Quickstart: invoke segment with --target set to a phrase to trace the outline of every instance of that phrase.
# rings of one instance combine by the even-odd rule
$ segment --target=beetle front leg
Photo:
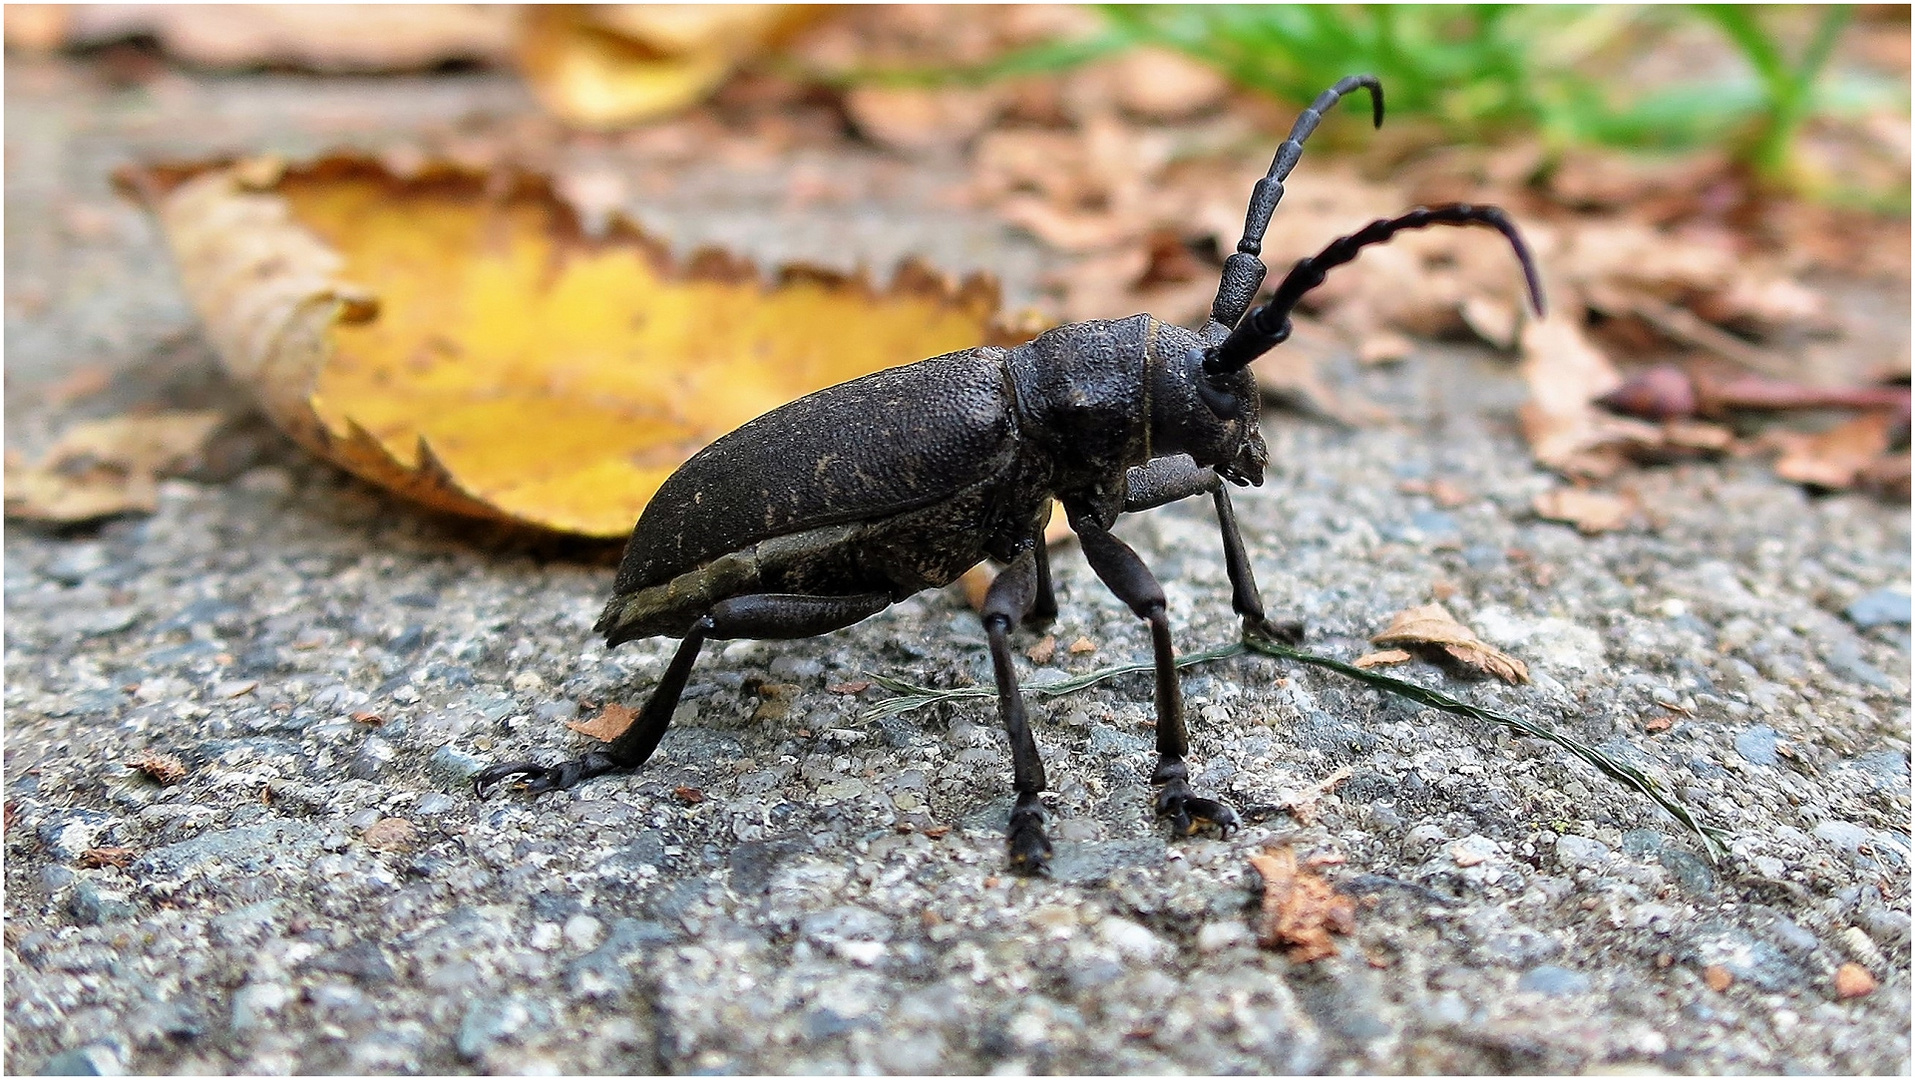
[[[1010,628],[1031,609],[1038,598],[1038,554],[1042,541],[1038,547],[1019,554],[991,583],[982,610],[998,693],[999,711],[1010,743],[1017,800],[1010,817],[1007,833],[1010,864],[1018,872],[1039,873],[1047,867],[1053,848],[1044,831],[1044,810],[1040,795],[1047,785],[1045,771],[1032,735],[1016,677],[1009,642]]]
[[[1156,459],[1145,465],[1128,470],[1125,513],[1138,512],[1206,492],[1211,493],[1218,519],[1227,574],[1232,586],[1232,604],[1246,631],[1257,632],[1291,644],[1300,644],[1305,630],[1301,620],[1290,619],[1268,622],[1226,485],[1213,469],[1198,466],[1189,456],[1180,454]]]
[[[1156,684],[1157,746],[1159,757],[1151,782],[1161,788],[1156,802],[1159,815],[1171,818],[1177,832],[1188,835],[1207,822],[1226,834],[1241,823],[1234,809],[1218,801],[1193,795],[1188,787],[1185,757],[1188,751],[1183,701],[1162,587],[1131,547],[1088,520],[1074,516],[1072,522],[1091,567],[1113,592],[1151,626]]]
[[[679,703],[698,653],[707,638],[791,639],[814,636],[851,625],[889,606],[890,598],[883,594],[825,597],[790,594],[754,594],[721,601],[691,625],[646,706],[627,729],[604,748],[554,766],[542,766],[530,761],[509,762],[483,770],[474,776],[475,792],[483,798],[488,788],[520,776],[528,777],[523,788],[530,794],[569,788],[584,780],[613,771],[638,768],[648,760],[660,742]]]

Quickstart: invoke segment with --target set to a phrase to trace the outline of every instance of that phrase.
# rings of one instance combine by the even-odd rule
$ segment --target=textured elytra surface
[[[1553,481],[1528,465],[1509,418],[1520,393],[1499,360],[1429,348],[1397,371],[1339,375],[1404,422],[1358,433],[1272,416],[1270,481],[1237,502],[1269,606],[1309,617],[1312,649],[1346,657],[1442,578],[1457,617],[1531,666],[1531,687],[1444,683],[1450,693],[1547,720],[1653,770],[1738,839],[1720,864],[1642,801],[1554,752],[1265,659],[1226,660],[1189,675],[1194,782],[1247,808],[1294,804],[1345,767],[1336,791],[1231,838],[1169,842],[1149,819],[1149,680],[1141,675],[1031,708],[1053,787],[1054,878],[1024,882],[1002,871],[1010,761],[987,703],[946,706],[889,722],[860,720],[869,700],[828,690],[872,670],[939,684],[989,680],[982,633],[961,598],[928,592],[856,628],[809,642],[712,646],[654,764],[535,801],[473,799],[463,777],[482,763],[582,750],[562,725],[582,700],[639,703],[669,654],[663,640],[603,650],[588,631],[614,575],[608,562],[517,550],[410,511],[271,442],[230,480],[168,484],[158,515],[75,535],[6,529],[7,1051],[18,1072],[87,1066],[135,1071],[1564,1071],[1647,1066],[1682,1072],[1908,1071],[1907,696],[1908,510],[1856,498],[1811,499],[1749,462],[1680,467],[1643,476],[1659,528],[1592,539],[1530,518],[1529,499]],[[10,444],[116,399],[55,408],[37,391],[83,362],[116,364],[116,394],[206,400],[219,392],[149,231],[130,210],[102,240],[62,241],[54,199],[106,199],[103,174],[138,149],[205,150],[189,117],[219,115],[220,138],[295,149],[330,131],[522,105],[505,83],[349,83],[321,110],[274,78],[222,80],[126,98],[67,81],[34,85],[9,65],[9,289],[43,281],[47,306],[8,305]],[[1340,957],[1302,968],[1255,948],[1253,851],[1282,834],[1343,860],[1322,872],[1363,901]],[[1180,648],[1223,643],[1235,633],[1209,508],[1191,502],[1119,525],[1164,581]],[[1059,555],[1059,650],[1028,686],[1149,653],[1146,634],[1069,550]],[[796,214],[769,242],[837,250],[859,214],[922,229],[903,200]],[[920,237],[1029,259],[1016,241],[946,217]],[[188,776],[160,788],[119,764],[148,749],[177,754]],[[746,176],[697,198],[728,222],[758,211]],[[1881,980],[1868,997],[1838,1000],[1832,973],[1853,960]],[[1447,509],[1398,485],[1440,476],[1473,496]],[[131,865],[87,867],[84,851],[133,847]]]

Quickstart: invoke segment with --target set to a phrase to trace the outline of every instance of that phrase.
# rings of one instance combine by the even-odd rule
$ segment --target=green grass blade
[[[1693,831],[1703,842],[1712,859],[1724,852],[1725,831],[1703,825],[1690,808],[1662,789],[1656,779],[1635,766],[1614,758],[1597,748],[1538,723],[1459,701],[1432,689],[1329,658],[1309,654],[1265,638],[1247,634],[1243,642],[1254,651],[1321,667],[1437,710],[1502,726],[1525,736],[1548,741],[1564,749],[1605,775],[1639,791]]]
[[[1712,861],[1725,850],[1726,832],[1702,823],[1688,807],[1666,791],[1656,779],[1635,766],[1540,723],[1462,702],[1432,689],[1326,657],[1315,655],[1260,636],[1246,634],[1240,642],[1184,654],[1174,660],[1179,670],[1251,651],[1320,667],[1436,710],[1502,726],[1519,734],[1553,743],[1590,765],[1599,772],[1643,794],[1700,837]],[[902,715],[939,702],[996,698],[995,690],[979,686],[937,689],[874,673],[867,676],[876,684],[896,695],[867,709],[860,718],[867,721]],[[1044,698],[1066,695],[1121,676],[1153,672],[1152,662],[1133,662],[1099,669],[1079,676],[1023,688]]]

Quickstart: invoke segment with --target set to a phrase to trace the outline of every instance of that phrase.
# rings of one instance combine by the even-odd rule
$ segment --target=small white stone
[[[577,913],[568,918],[562,929],[562,934],[568,945],[574,949],[581,951],[589,950],[598,944],[603,934],[603,924],[596,918],[586,913]]]
[[[1249,928],[1242,922],[1210,922],[1201,927],[1197,936],[1197,946],[1200,952],[1209,953],[1219,952],[1243,944],[1247,944],[1253,940],[1253,936]]]
[[[887,948],[884,943],[872,941],[843,941],[835,944],[834,949],[840,956],[862,966],[872,966],[885,955]]]
[[[534,926],[529,939],[529,944],[533,949],[543,952],[549,952],[555,949],[561,939],[561,930],[558,924],[549,922],[541,922]]]

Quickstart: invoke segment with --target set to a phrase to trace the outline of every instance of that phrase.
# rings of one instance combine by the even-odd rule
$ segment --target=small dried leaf
[[[127,512],[149,513],[157,508],[157,480],[189,471],[199,463],[206,444],[225,418],[222,413],[207,411],[170,411],[85,422],[68,429],[36,464],[17,468],[9,459],[5,480],[5,513],[10,517],[64,523],[84,522]]]
[[[1519,412],[1523,432],[1537,461],[1566,474],[1605,478],[1623,466],[1622,449],[1632,443],[1659,443],[1659,430],[1653,425],[1608,414],[1593,403],[1621,385],[1621,377],[1607,357],[1580,329],[1580,304],[1572,311],[1559,310],[1549,319],[1528,323],[1522,331],[1523,371],[1531,395]]]
[[[1299,823],[1308,826],[1316,820],[1318,803],[1346,781],[1353,775],[1353,770],[1345,765],[1321,780],[1299,789],[1287,790],[1281,793],[1276,803],[1277,807],[1290,813]],[[1340,863],[1343,858],[1339,855],[1324,853],[1312,857],[1306,865],[1313,866]]]
[[[168,54],[203,68],[247,68],[271,65],[324,72],[416,71],[452,61],[497,62],[508,55],[517,15],[510,7],[475,4],[413,5],[353,4],[146,5],[102,4],[59,7],[63,17],[57,24],[32,26],[38,40],[73,46],[104,44],[137,36],[154,38]],[[16,33],[15,5],[7,5],[7,40],[13,45]]]
[[[1230,84],[1218,71],[1183,54],[1158,47],[1147,46],[1128,50],[1108,64],[1114,100],[1124,111],[1147,120],[1171,121],[1193,116],[1218,104],[1229,92]]]
[[[703,791],[695,787],[687,786],[679,786],[674,788],[673,795],[687,805],[696,805],[706,801],[706,796]]]
[[[417,829],[409,820],[394,817],[381,819],[368,826],[361,835],[362,842],[372,849],[397,853],[411,850],[417,839]]]
[[[90,868],[115,867],[126,867],[132,862],[137,853],[135,849],[128,847],[97,847],[82,851],[78,860],[81,866]]]
[[[1876,987],[1878,982],[1871,973],[1860,965],[1852,962],[1846,962],[1839,967],[1834,978],[1834,987],[1839,998],[1848,999],[1869,995]]]
[[[1874,412],[1858,416],[1817,435],[1778,433],[1773,438],[1783,446],[1785,452],[1775,465],[1776,474],[1786,480],[1825,489],[1842,490],[1854,485],[1859,475],[1889,449],[1889,431],[1895,420],[1888,412]]]
[[[1003,108],[1005,96],[998,88],[954,86],[924,87],[863,85],[851,88],[844,96],[845,109],[858,130],[876,143],[902,150],[921,151],[964,143],[989,127]]]
[[[1376,644],[1397,644],[1437,649],[1464,666],[1493,675],[1511,683],[1527,683],[1528,677],[1526,664],[1481,641],[1474,633],[1454,619],[1441,604],[1429,604],[1396,613],[1389,628],[1370,639]]]
[[[827,686],[828,692],[843,695],[856,695],[871,687],[873,683],[868,680],[854,680]]]
[[[1544,519],[1572,524],[1582,533],[1590,535],[1625,528],[1640,509],[1639,503],[1632,497],[1573,488],[1559,488],[1537,494],[1532,504],[1537,515]]]
[[[1072,655],[1086,655],[1096,652],[1098,646],[1087,637],[1080,636],[1068,646],[1068,652]]]
[[[1649,718],[1644,724],[1645,732],[1656,733],[1667,730],[1673,726],[1673,722],[1670,718],[1663,716]]]
[[[162,785],[170,785],[184,778],[188,770],[182,761],[174,754],[151,751],[144,751],[126,763],[128,767],[135,769]]]
[[[1364,654],[1353,661],[1352,665],[1360,669],[1367,669],[1373,667],[1393,665],[1408,662],[1413,658],[1410,652],[1400,649],[1389,649]]]
[[[597,715],[586,721],[566,721],[565,726],[574,731],[605,742],[613,741],[630,727],[637,715],[635,710],[621,704],[607,703]]]
[[[1307,963],[1337,955],[1338,951],[1330,933],[1348,935],[1354,931],[1355,906],[1350,897],[1336,892],[1327,880],[1306,870],[1299,870],[1293,848],[1277,844],[1248,859],[1264,880],[1258,940],[1264,948],[1290,947],[1289,958],[1293,963]]]
[[[1041,666],[1050,664],[1054,658],[1057,650],[1057,642],[1055,636],[1047,634],[1042,639],[1035,643],[1026,650],[1026,656],[1034,664]]]

